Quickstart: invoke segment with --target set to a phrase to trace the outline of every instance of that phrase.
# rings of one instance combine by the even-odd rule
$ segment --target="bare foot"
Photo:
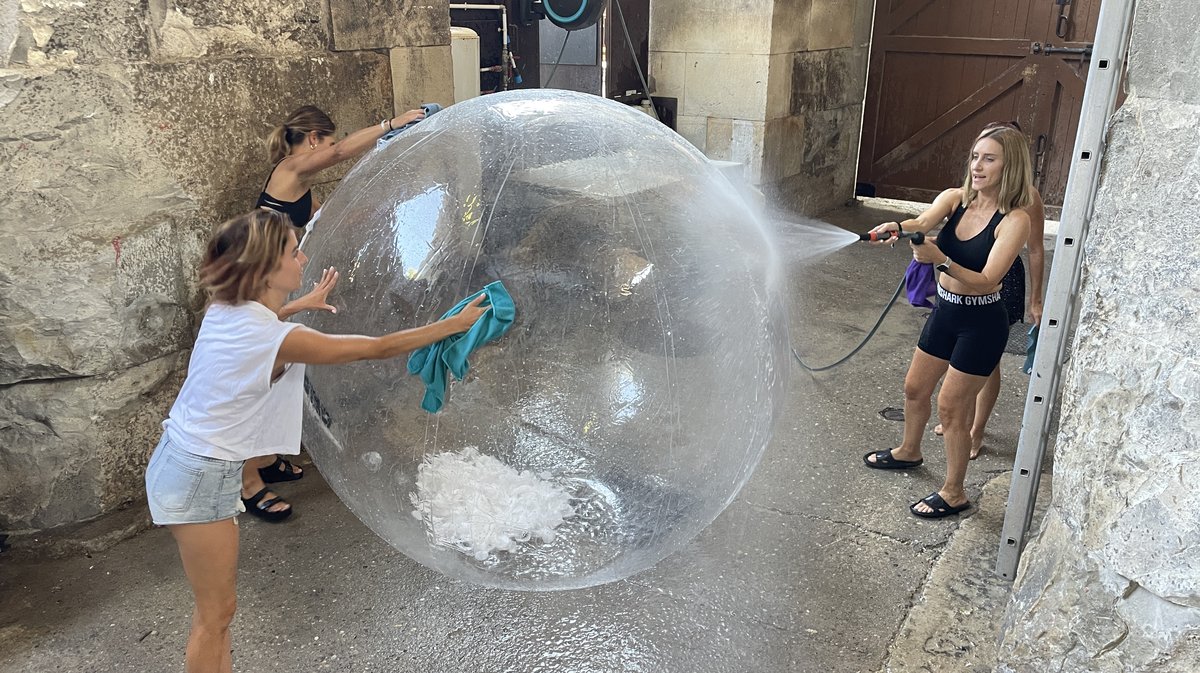
[[[969,456],[969,460],[975,460],[981,453],[983,446],[983,440],[982,436],[977,437],[972,433],[972,447]]]
[[[974,460],[981,454],[983,441],[982,442],[982,437],[977,437],[972,433],[972,447],[969,456],[969,460]],[[942,424],[938,424],[933,431],[937,436],[943,436],[943,428]]]

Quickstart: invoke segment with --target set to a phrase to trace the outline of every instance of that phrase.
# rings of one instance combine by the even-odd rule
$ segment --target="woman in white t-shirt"
[[[282,213],[258,209],[221,224],[210,238],[199,276],[211,299],[192,352],[187,377],[164,425],[164,434],[152,456],[146,474],[148,501],[154,523],[167,526],[176,540],[196,604],[186,655],[188,673],[229,673],[232,669],[230,626],[236,606],[235,584],[238,543],[236,520],[240,498],[242,465],[248,459],[266,454],[295,455],[299,450],[305,364],[334,364],[394,357],[468,330],[485,312],[482,295],[456,315],[425,326],[376,337],[325,334],[298,324],[280,321],[279,314],[289,294],[299,289],[306,256],[299,250],[294,228]]]

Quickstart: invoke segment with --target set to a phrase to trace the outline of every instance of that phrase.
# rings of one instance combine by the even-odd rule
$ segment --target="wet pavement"
[[[529,671],[568,672],[867,671],[892,670],[984,670],[1008,584],[986,571],[995,560],[1007,476],[1015,451],[1026,384],[1019,355],[1004,355],[1005,385],[980,458],[969,466],[967,494],[987,510],[949,521],[923,521],[908,514],[907,505],[939,487],[944,463],[940,440],[929,431],[925,466],[909,472],[871,471],[860,464],[864,452],[896,445],[902,425],[880,415],[888,407],[902,407],[901,383],[927,311],[898,303],[873,339],[848,363],[815,375],[793,368],[788,409],[759,468],[733,503],[698,537],[653,568],[626,580],[584,590],[530,593],[485,589],[450,580],[394,551],[354,518],[316,473],[278,489],[298,510],[288,522],[274,526],[243,516],[238,615],[234,625],[235,671]],[[180,671],[192,605],[172,539],[164,529],[151,529],[100,552],[47,561],[0,553],[0,672]],[[815,259],[806,258],[808,225],[797,218],[779,223],[778,240],[791,272],[791,339],[798,352],[813,365],[829,363],[858,344],[885,305],[911,258],[904,249],[851,245]],[[865,204],[830,212],[824,219],[860,232],[898,213]],[[963,610],[977,616],[962,633],[933,638],[941,621],[959,621]],[[954,544],[959,527],[972,530],[968,544]]]

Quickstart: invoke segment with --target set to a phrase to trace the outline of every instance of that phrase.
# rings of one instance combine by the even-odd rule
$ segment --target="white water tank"
[[[480,56],[479,37],[477,33],[471,29],[463,27],[451,26],[451,51],[453,72],[454,102],[458,102],[480,96]]]

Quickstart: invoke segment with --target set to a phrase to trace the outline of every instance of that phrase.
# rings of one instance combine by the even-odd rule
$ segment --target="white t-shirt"
[[[275,453],[292,455],[299,452],[302,419],[304,364],[289,364],[281,377],[272,384],[271,374],[278,351],[285,336],[300,325],[279,320],[276,314],[261,303],[247,301],[237,305],[213,302],[207,309],[190,358],[187,377],[163,427],[173,441],[189,452],[222,460],[237,461]]]

